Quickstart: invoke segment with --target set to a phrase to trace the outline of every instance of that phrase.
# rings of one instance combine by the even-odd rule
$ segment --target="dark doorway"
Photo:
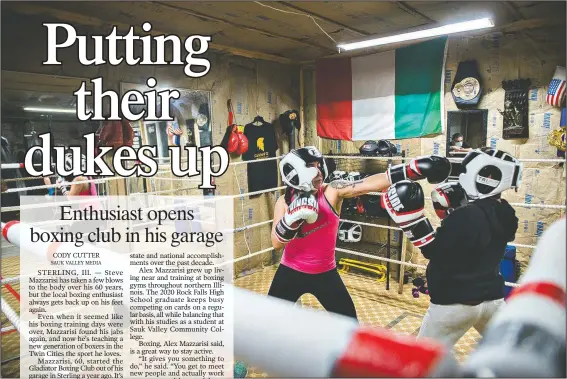
[[[488,110],[483,109],[479,110],[448,111],[447,119],[447,133],[446,156],[449,158],[463,158],[470,150],[480,148],[486,146],[487,138],[487,122]],[[452,162],[452,171],[449,178],[454,180],[458,179],[458,175],[463,171],[460,163]],[[462,146],[458,146],[455,140],[462,140]]]

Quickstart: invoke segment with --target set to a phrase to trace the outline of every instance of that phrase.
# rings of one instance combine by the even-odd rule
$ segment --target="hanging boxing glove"
[[[238,149],[240,142],[240,140],[238,136],[237,126],[233,125],[228,137],[227,146],[227,151],[230,153],[236,153]]]
[[[247,138],[242,132],[238,131],[237,132],[237,137],[239,141],[238,146],[236,152],[236,154],[242,155],[248,151],[249,143]]]

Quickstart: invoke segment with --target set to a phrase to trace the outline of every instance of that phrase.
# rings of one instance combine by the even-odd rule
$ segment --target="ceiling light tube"
[[[76,109],[72,109],[54,108],[46,108],[28,107],[24,107],[23,110],[26,111],[33,112],[54,113],[71,113],[76,114]]]
[[[389,44],[412,40],[426,38],[474,30],[486,28],[494,27],[494,23],[488,18],[484,18],[480,19],[474,20],[451,24],[439,27],[385,37],[377,38],[368,40],[343,44],[339,44],[337,47],[344,50],[351,50]]]

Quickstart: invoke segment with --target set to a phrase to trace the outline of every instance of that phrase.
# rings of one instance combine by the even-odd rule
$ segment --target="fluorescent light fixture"
[[[376,46],[389,44],[412,40],[432,37],[474,30],[493,27],[494,23],[488,18],[479,19],[451,24],[439,27],[395,35],[387,37],[378,38],[357,42],[342,44],[338,45],[337,47],[344,50],[351,50]]]
[[[76,114],[76,109],[72,109],[54,108],[46,108],[28,107],[24,107],[23,110],[26,111],[32,112],[53,113],[69,113]]]

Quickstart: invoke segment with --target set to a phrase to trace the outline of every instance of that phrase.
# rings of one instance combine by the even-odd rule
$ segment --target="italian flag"
[[[442,132],[443,80],[447,38],[444,37],[398,49],[360,57],[333,59],[320,59],[316,63],[317,132],[320,137],[332,139],[356,141],[415,138]]]

